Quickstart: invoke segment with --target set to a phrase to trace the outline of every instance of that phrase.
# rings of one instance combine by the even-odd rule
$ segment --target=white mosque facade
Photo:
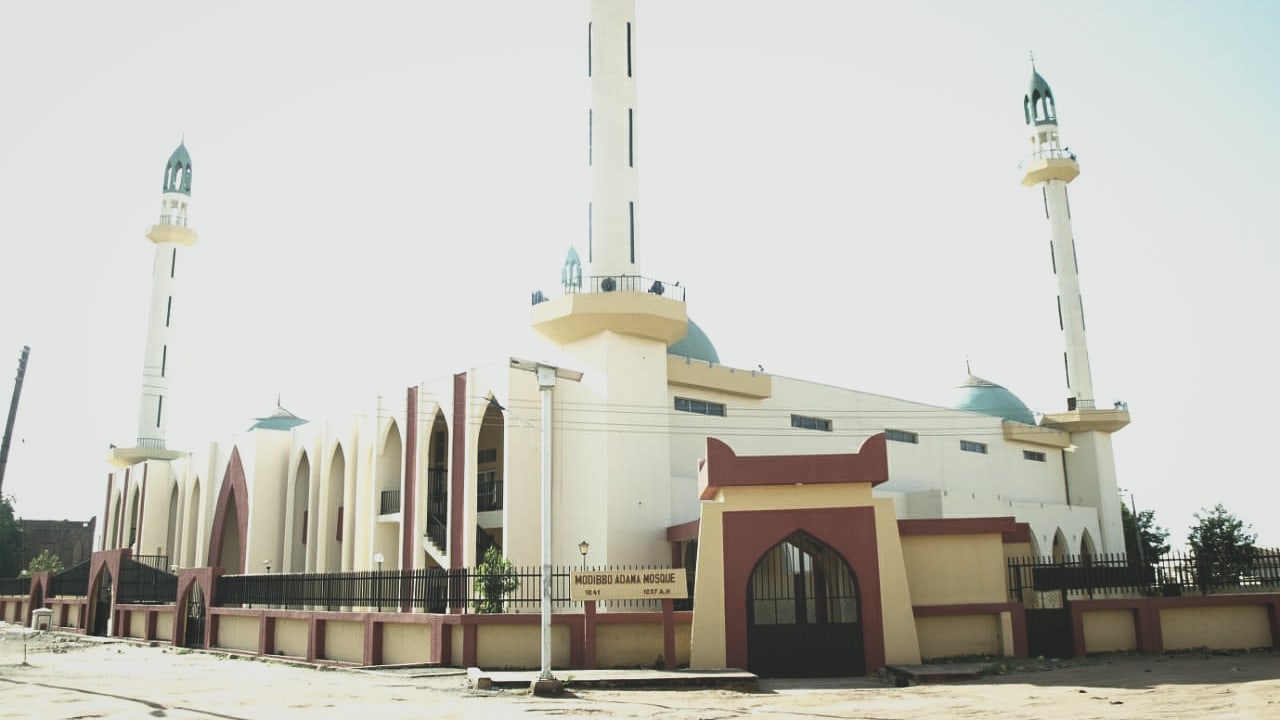
[[[179,147],[166,167],[161,220],[147,236],[157,247],[137,444],[112,450],[99,548],[167,556],[174,567],[222,567],[227,572],[303,572],[473,566],[491,543],[517,565],[539,564],[544,443],[549,446],[552,562],[577,565],[584,539],[593,565],[636,563],[693,566],[703,503],[698,472],[711,438],[727,443],[738,456],[854,453],[869,437],[885,434],[889,479],[873,489],[904,519],[1012,517],[1029,525],[1032,551],[1045,556],[1125,551],[1110,435],[1129,422],[1127,407],[1095,407],[1066,194],[1079,169],[1075,156],[1061,148],[1053,92],[1035,71],[1023,103],[1032,146],[1023,167],[1024,184],[1042,193],[1058,286],[1069,403],[1064,411],[1036,417],[1011,391],[978,377],[967,377],[948,408],[725,365],[705,332],[690,320],[682,288],[645,276],[636,262],[635,42],[633,2],[591,1],[589,72],[591,92],[591,225],[586,253],[569,252],[558,298],[534,294],[530,323],[546,344],[373,399],[365,412],[345,419],[306,421],[281,408],[237,434],[187,453],[165,447],[168,344],[185,251],[197,238],[188,221],[192,166],[186,147]]]

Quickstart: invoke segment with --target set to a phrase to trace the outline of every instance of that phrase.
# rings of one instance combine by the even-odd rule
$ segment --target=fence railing
[[[177,576],[158,569],[137,559],[123,558],[121,562],[117,587],[116,602],[127,604],[171,604],[176,601],[177,587]],[[151,562],[158,562],[158,558],[168,559],[163,556],[138,556],[138,558],[146,558]]]
[[[541,601],[541,568],[521,567],[499,578],[472,568],[447,569],[440,568],[359,572],[225,575],[218,579],[216,605],[224,607],[255,607],[334,610],[349,609],[399,611],[403,604],[415,612],[439,613],[518,612],[537,612]],[[560,611],[582,605],[570,600],[572,566],[557,566],[552,569],[552,610]],[[608,601],[610,606],[635,610],[658,610],[661,601],[638,600],[634,601]]]
[[[1013,558],[1008,562],[1008,587],[1012,600],[1026,600],[1028,593],[1060,593],[1062,597],[1092,597],[1096,594],[1126,594],[1147,596],[1272,591],[1280,589],[1280,549],[1255,549],[1229,556],[1198,556],[1194,553],[1169,553],[1157,559],[1144,562],[1134,557],[1121,554],[1084,556],[1069,556],[1059,559],[1044,557]]]
[[[31,577],[17,577],[15,578],[6,578],[0,579],[0,595],[7,596],[27,596],[30,592]]]
[[[153,555],[132,555],[131,559],[135,562],[162,572],[169,572],[170,568],[169,563],[169,559],[168,555],[157,554]]]
[[[83,597],[88,595],[89,576],[91,561],[86,560],[55,575],[51,578],[49,587],[50,595],[57,597]]]

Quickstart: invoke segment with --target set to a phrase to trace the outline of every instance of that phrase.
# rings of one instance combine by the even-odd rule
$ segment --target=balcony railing
[[[1029,164],[1043,160],[1061,159],[1066,160],[1077,161],[1077,155],[1068,149],[1056,148],[1043,148],[1025,157],[1019,164],[1019,169],[1025,169]]]
[[[590,276],[584,279],[579,277],[563,284],[564,294],[621,292],[622,293],[648,293],[684,302],[686,298],[685,288],[678,283],[669,283],[645,276],[628,274]],[[540,291],[532,293],[532,304],[536,305],[547,300],[546,296]]]
[[[401,492],[398,488],[394,490],[383,490],[380,494],[380,504],[379,515],[385,515],[399,513],[401,509]]]
[[[182,226],[183,227],[187,226],[187,218],[183,216],[173,215],[165,215],[161,217],[161,224],[166,225]]]

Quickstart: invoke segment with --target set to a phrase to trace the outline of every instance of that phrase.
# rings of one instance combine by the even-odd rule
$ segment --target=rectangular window
[[[301,544],[305,545],[307,542],[308,518],[308,511],[303,509],[302,513],[301,532]]]
[[[983,454],[987,454],[987,444],[966,440],[960,440],[960,447],[962,451]]]
[[[1054,274],[1057,275],[1056,260],[1054,244],[1052,240],[1050,240],[1051,262]]]
[[[593,203],[589,203],[589,227],[588,250],[588,258],[589,262],[593,262]]]
[[[495,463],[497,460],[497,448],[491,448],[489,449],[483,449],[478,452],[478,458],[477,456],[478,463],[483,464]]]
[[[170,277],[173,278],[175,273],[176,265],[176,248],[172,249],[171,262]]]
[[[890,441],[914,444],[918,444],[918,434],[914,432],[905,431],[893,429],[885,429],[886,439]]]
[[[1074,237],[1070,239],[1073,258],[1074,271],[1078,274],[1078,258],[1076,254],[1076,247],[1074,243]]]
[[[1069,220],[1071,218],[1071,214],[1069,200],[1069,195],[1066,189],[1064,187],[1064,198],[1067,216]]]
[[[1064,363],[1064,373],[1066,377],[1066,382],[1069,389],[1071,387],[1070,378],[1069,365],[1067,353],[1064,351],[1063,355]]]
[[[1038,451],[1024,450],[1023,452],[1023,456],[1025,460],[1040,462],[1046,462],[1046,453]]]
[[[588,76],[592,77],[592,24],[590,21],[588,24]]]
[[[169,328],[171,320],[172,300],[172,296],[169,296],[167,300],[166,319],[165,326]]]
[[[634,168],[634,109],[630,108],[628,110],[628,140],[629,166]]]
[[[157,407],[156,426],[157,428],[161,426],[162,411],[163,401],[163,396],[157,396]]]
[[[675,397],[674,402],[675,410],[692,413],[722,417],[726,415],[726,408],[725,404],[680,397]]]
[[[1061,298],[1059,295],[1057,298],[1057,305],[1059,321],[1060,326],[1060,330],[1065,330],[1064,325],[1062,309],[1061,304]]]
[[[791,414],[791,427],[796,428],[832,432],[832,421],[827,419]]]
[[[162,357],[161,372],[160,374],[162,378],[166,375],[167,363],[167,344],[162,347]]]
[[[335,538],[337,542],[342,542],[343,538],[343,506],[338,506],[337,510],[336,529]]]
[[[588,144],[589,148],[589,166],[593,165],[593,110],[589,108],[589,140]]]
[[[1046,218],[1047,220],[1050,217],[1047,202],[1047,192],[1046,188],[1042,185],[1042,196]]]
[[[1083,309],[1083,305],[1082,296],[1078,295],[1078,305],[1080,313],[1081,319],[1081,328],[1082,332],[1087,330],[1085,320]]]
[[[631,27],[631,23],[628,21],[627,26],[626,48],[627,56],[627,76],[632,78],[632,50]]]
[[[629,201],[629,225],[630,247],[630,261],[633,265],[635,262],[635,218],[634,201]]]
[[[477,473],[477,512],[500,510],[503,508],[502,497],[502,482],[497,479],[496,470],[488,470]]]

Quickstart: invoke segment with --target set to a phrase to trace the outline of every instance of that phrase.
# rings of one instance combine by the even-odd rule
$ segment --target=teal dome
[[[282,407],[278,406],[275,412],[271,415],[267,417],[257,418],[249,430],[265,429],[270,430],[289,430],[297,426],[308,423],[308,421],[299,417]]]
[[[670,354],[703,361],[712,364],[719,364],[720,362],[717,351],[706,334],[691,318],[687,323],[687,332],[684,338],[670,346],[668,350]]]
[[[970,374],[964,382],[956,388],[955,397],[952,407],[959,410],[971,411],[1006,420],[1032,425],[1036,424],[1034,414],[1018,397],[1002,386]]]

